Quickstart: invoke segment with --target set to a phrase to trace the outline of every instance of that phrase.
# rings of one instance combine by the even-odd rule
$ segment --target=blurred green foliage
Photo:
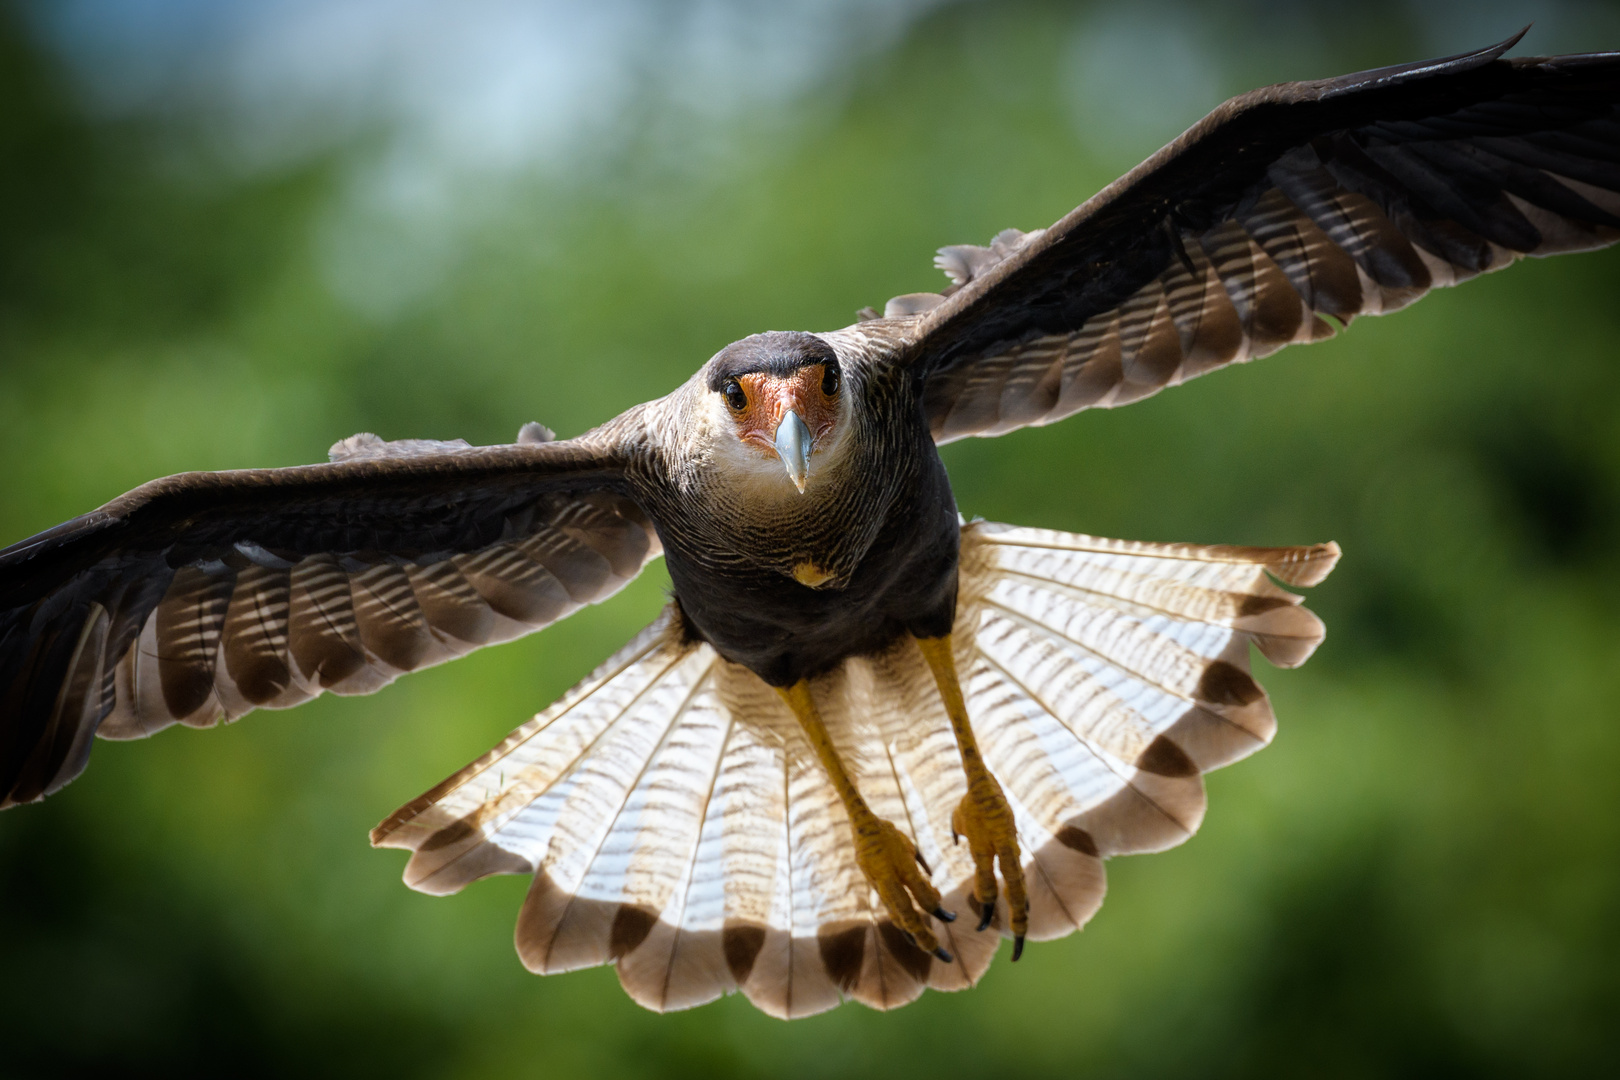
[[[1620,707],[1620,251],[1521,265],[1320,345],[1219,374],[1130,408],[946,450],[963,511],[999,520],[1141,539],[1275,544],[1338,539],[1346,558],[1311,600],[1331,634],[1303,671],[1265,674],[1283,725],[1275,747],[1211,778],[1208,823],[1180,850],[1110,864],[1111,897],[1087,931],[994,967],[974,992],[926,998],[887,1016],[854,1005],[786,1026],[738,999],[662,1018],[634,1007],[606,969],[538,980],[521,970],[509,941],[525,881],[493,879],[449,900],[413,894],[398,882],[403,856],[365,848],[366,829],[547,703],[655,614],[666,584],[658,567],[617,600],[531,639],[412,677],[369,699],[329,699],[213,732],[172,731],[143,744],[99,744],[85,777],[44,804],[0,815],[0,1074],[855,1076],[1567,1075],[1602,1068],[1620,1049]],[[320,253],[355,146],[251,171],[218,161],[184,114],[96,115],[7,8],[0,36],[0,543],[21,539],[161,473],[310,462],[351,431],[503,443],[531,418],[571,435],[675,384],[726,341],[765,328],[841,326],[858,307],[936,284],[931,250],[1053,220],[1215,100],[1148,132],[1096,139],[1073,103],[1073,45],[1097,12],[1022,5],[945,9],[815,101],[753,115],[704,159],[671,157],[655,124],[591,166],[508,184],[409,300],[379,310],[343,300]],[[1325,15],[1246,5],[1209,24],[1219,92],[1416,58],[1426,50],[1404,9],[1379,8],[1332,34]]]

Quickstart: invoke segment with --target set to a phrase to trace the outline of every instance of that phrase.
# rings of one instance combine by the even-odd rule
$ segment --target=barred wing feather
[[[844,810],[791,715],[764,683],[704,645],[683,640],[675,613],[669,611],[583,682],[492,751],[378,825],[372,843],[412,850],[404,879],[422,892],[449,893],[490,872],[535,873],[516,931],[523,963],[541,974],[612,962],[634,1000],[658,1010],[692,1007],[738,989],[773,1016],[800,1017],[852,998],[881,1009],[909,1003],[926,988],[959,989],[976,983],[994,957],[998,935],[973,931],[970,920],[934,925],[954,961],[946,964],[917,949],[893,925],[857,869]],[[1323,579],[1338,556],[1335,545],[1272,549],[1140,544],[975,522],[963,528],[962,590],[955,636],[971,715],[985,752],[1014,808],[1032,889],[1031,937],[1057,937],[1082,926],[1102,902],[1105,856],[1167,848],[1195,832],[1205,808],[1201,773],[1265,746],[1276,726],[1267,698],[1248,673],[1248,644],[1286,667],[1303,662],[1323,636],[1320,622],[1270,579],[1305,586]],[[879,655],[853,658],[812,685],[824,719],[869,805],[913,837],[952,909],[969,909],[973,863],[951,836],[950,814],[966,789],[947,718],[920,652],[908,640]]]
[[[1122,406],[1227,364],[1263,357],[1289,344],[1324,340],[1358,316],[1392,313],[1435,289],[1504,267],[1521,258],[1601,248],[1620,239],[1620,54],[1500,59],[1518,37],[1487,50],[1434,62],[1266,88],[1229,100],[1157,154],[1049,228],[1029,235],[1007,229],[988,246],[942,248],[938,263],[957,283],[948,296],[896,298],[889,310],[925,383],[925,408],[937,442],[1052,423],[1085,408]]]
[[[614,486],[616,462],[596,448],[575,443],[479,448],[427,444],[401,451],[372,437],[366,451],[326,465],[175,476],[146,485],[97,511],[0,553],[0,807],[35,800],[62,787],[84,768],[94,737],[140,738],[177,723],[198,727],[234,720],[256,708],[287,708],[323,693],[367,694],[407,673],[544,627],[582,606],[611,596],[662,551],[649,518]]]

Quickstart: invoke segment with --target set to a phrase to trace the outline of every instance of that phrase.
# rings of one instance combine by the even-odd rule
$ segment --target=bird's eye
[[[821,388],[825,396],[831,397],[837,394],[841,385],[841,371],[836,363],[825,365]]]
[[[746,408],[748,404],[747,396],[737,381],[733,379],[726,382],[722,391],[728,404],[733,410],[740,411]]]

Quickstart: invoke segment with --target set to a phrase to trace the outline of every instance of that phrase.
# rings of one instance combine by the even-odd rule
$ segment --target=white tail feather
[[[895,928],[856,867],[846,813],[789,711],[764,683],[703,645],[683,641],[668,611],[591,676],[488,754],[391,816],[373,832],[374,844],[412,849],[405,881],[423,892],[448,893],[492,872],[535,873],[516,931],[523,963],[542,974],[614,961],[627,992],[649,1009],[683,1009],[740,989],[761,1009],[780,1017],[808,1016],[850,997],[881,1009],[909,1003],[927,987],[956,990],[976,983],[993,958],[999,937],[964,920],[933,926],[954,959],[949,965],[921,952]],[[959,611],[953,638],[968,708],[986,757],[1014,808],[1031,896],[1030,938],[1055,938],[1083,926],[1103,901],[1103,857],[1171,847],[1196,831],[1206,806],[1201,774],[1265,746],[1276,728],[1268,700],[1248,673],[1248,644],[1285,667],[1303,662],[1322,638],[1321,623],[1269,577],[1303,586],[1323,579],[1339,554],[1335,546],[1275,549],[1138,544],[976,522],[963,528]],[[914,838],[950,908],[967,911],[973,870],[966,848],[952,842],[950,816],[966,788],[947,717],[920,651],[908,639],[877,655],[853,658],[811,686],[828,728],[870,807]]]

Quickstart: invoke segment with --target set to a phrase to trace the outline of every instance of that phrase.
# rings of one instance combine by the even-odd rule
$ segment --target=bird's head
[[[845,373],[833,348],[817,336],[800,332],[772,332],[750,336],[723,349],[707,364],[703,378],[708,392],[710,416],[718,417],[723,451],[739,451],[724,456],[740,460],[751,472],[766,463],[784,472],[802,495],[813,476],[832,456],[849,425],[850,407],[845,385]]]

